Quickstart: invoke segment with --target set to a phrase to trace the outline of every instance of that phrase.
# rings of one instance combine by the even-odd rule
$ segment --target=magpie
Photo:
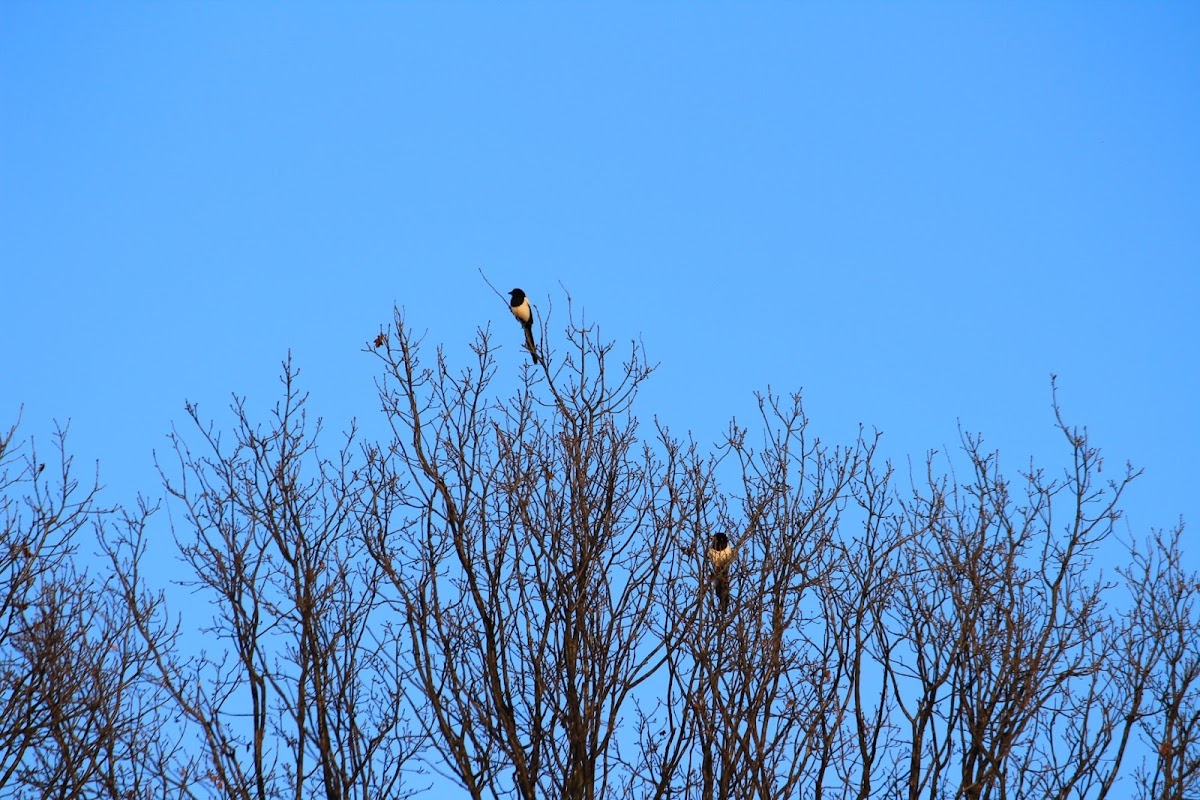
[[[522,326],[524,330],[526,341],[526,346],[530,353],[534,364],[539,364],[533,333],[533,316],[532,309],[524,292],[519,287],[511,291],[510,311]]]
[[[713,588],[722,611],[727,609],[730,595],[729,568],[736,555],[736,550],[729,545],[728,538],[725,532],[719,530],[713,537],[708,552],[709,559],[713,569]]]

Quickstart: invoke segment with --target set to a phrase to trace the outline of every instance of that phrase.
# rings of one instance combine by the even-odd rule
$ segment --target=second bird
[[[526,340],[526,346],[532,357],[533,362],[536,366],[539,362],[533,332],[533,315],[531,306],[523,290],[516,288],[511,291],[510,309],[514,316],[522,325]]]
[[[729,543],[727,535],[724,531],[718,531],[713,536],[709,547],[708,554],[713,570],[713,587],[721,610],[724,611],[728,606],[730,595],[730,589],[729,568],[736,556],[736,550]]]

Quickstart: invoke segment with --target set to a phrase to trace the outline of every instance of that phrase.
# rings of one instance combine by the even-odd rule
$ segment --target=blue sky
[[[359,351],[400,304],[412,325],[462,360],[477,325],[493,325],[514,381],[524,359],[518,329],[477,271],[505,290],[521,285],[560,332],[564,285],[608,337],[641,340],[661,369],[642,398],[639,412],[713,443],[733,416],[752,422],[755,389],[803,390],[814,430],[830,442],[853,439],[859,422],[885,431],[884,451],[899,459],[957,443],[957,424],[982,433],[1012,472],[1033,456],[1052,467],[1066,456],[1051,426],[1049,375],[1057,372],[1068,419],[1087,426],[1112,463],[1129,459],[1147,470],[1126,503],[1133,535],[1197,518],[1200,386],[1200,6],[1190,3],[465,4],[6,3],[0,6],[0,261],[3,265],[1,423],[25,406],[23,432],[45,441],[53,419],[71,420],[75,455],[99,466],[113,502],[158,492],[151,459],[189,399],[222,423],[230,391],[264,411],[277,395],[278,365],[290,348],[327,426],[340,430],[353,415],[376,425],[372,360]]]

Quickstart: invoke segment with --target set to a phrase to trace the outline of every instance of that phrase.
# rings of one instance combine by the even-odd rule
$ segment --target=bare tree
[[[676,545],[685,521],[665,508],[688,503],[669,482],[670,468],[640,436],[631,408],[639,387],[651,372],[635,345],[614,375],[612,345],[599,342],[593,329],[572,325],[561,364],[553,348],[541,347],[541,371],[527,370],[517,395],[507,402],[489,394],[497,370],[488,334],[480,333],[472,366],[454,375],[440,352],[434,367],[424,367],[412,335],[398,315],[394,329],[379,341],[385,376],[379,392],[395,437],[372,466],[373,492],[394,504],[372,550],[391,581],[404,615],[402,635],[418,670],[415,689],[428,705],[422,718],[447,771],[473,796],[603,798],[632,779],[618,734],[636,691],[661,669],[665,648],[680,634],[663,604],[691,565]]]
[[[51,798],[165,796],[167,791],[159,778],[160,766],[174,759],[173,743],[161,734],[169,718],[164,698],[140,679],[150,659],[127,608],[113,599],[109,578],[94,576],[76,564],[77,551],[107,524],[140,524],[153,512],[144,507],[135,516],[97,505],[98,482],[79,484],[66,448],[67,429],[57,429],[49,468],[31,439],[24,448],[15,441],[16,425],[0,438],[0,786],[10,796]]]
[[[903,721],[908,762],[904,775],[905,797],[1104,797],[1111,788],[1124,753],[1133,698],[1123,687],[1116,619],[1103,599],[1112,586],[1098,575],[1092,564],[1101,547],[1112,542],[1122,492],[1138,474],[1129,466],[1113,480],[1101,480],[1101,457],[1082,431],[1066,425],[1055,402],[1056,421],[1070,448],[1071,466],[1057,479],[1031,466],[1018,488],[1000,472],[997,454],[984,451],[978,437],[962,438],[971,478],[961,484],[952,473],[938,473],[931,455],[923,482],[903,504],[902,526],[911,532],[905,551],[905,575],[887,610],[890,671]]]
[[[730,591],[729,603],[698,603],[700,614],[679,621],[687,636],[671,651],[667,700],[654,719],[681,751],[671,791],[660,796],[695,796],[703,798],[783,797],[821,792],[828,776],[850,781],[862,764],[854,748],[865,743],[847,737],[846,721],[859,715],[878,720],[881,711],[863,698],[851,656],[866,646],[854,631],[870,631],[869,623],[853,627],[845,617],[862,617],[869,609],[861,578],[844,558],[848,544],[838,534],[842,511],[855,502],[853,487],[873,478],[874,440],[860,440],[845,448],[830,448],[810,436],[799,398],[759,397],[765,435],[761,448],[747,444],[747,428],[732,426],[721,458],[733,457],[740,475],[738,495],[723,494],[714,478],[720,464],[692,462],[691,480],[705,489],[695,493],[691,535],[701,539],[729,531],[738,556],[726,567],[699,565],[691,592],[701,600],[708,591]],[[856,565],[871,575],[882,563]],[[860,543],[877,532],[873,529],[853,538]],[[645,736],[642,748],[649,753],[655,740]]]
[[[331,800],[404,796],[415,790],[405,779],[405,767],[421,740],[409,733],[402,689],[406,667],[391,644],[379,635],[384,625],[377,566],[364,553],[362,524],[370,525],[368,487],[352,460],[357,450],[353,428],[331,459],[319,452],[320,421],[311,430],[290,360],[282,372],[283,395],[266,426],[254,423],[240,398],[232,406],[236,422],[232,437],[225,438],[210,424],[203,424],[194,404],[187,409],[201,434],[201,450],[195,453],[180,434],[172,435],[178,472],[164,475],[166,489],[183,507],[183,521],[175,527],[180,553],[195,577],[188,582],[211,605],[211,621],[197,625],[205,641],[199,649],[163,614],[138,616],[142,637],[155,658],[155,682],[171,695],[187,727],[199,741],[180,783],[190,796],[215,794],[232,798],[325,797]],[[123,598],[130,608],[138,608],[148,593],[144,579],[123,568]],[[137,564],[145,541],[135,536],[115,543],[112,550]]]
[[[1155,532],[1142,547],[1133,546],[1130,566],[1121,570],[1134,602],[1126,618],[1122,655],[1126,655],[1132,695],[1135,699],[1129,718],[1137,720],[1139,731],[1151,750],[1151,756],[1136,770],[1140,785],[1139,797],[1166,800],[1182,800],[1196,796],[1200,786],[1200,573],[1184,568],[1180,543],[1183,531],[1182,524],[1168,533]]]

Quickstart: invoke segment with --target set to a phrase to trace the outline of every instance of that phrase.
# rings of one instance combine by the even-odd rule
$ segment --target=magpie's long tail
[[[713,586],[719,607],[724,612],[728,607],[730,596],[730,589],[729,580],[727,575],[722,574],[715,577]]]
[[[539,358],[537,352],[531,324],[528,326],[523,326],[526,339],[526,346],[532,357],[533,363],[538,366],[539,362]]]

